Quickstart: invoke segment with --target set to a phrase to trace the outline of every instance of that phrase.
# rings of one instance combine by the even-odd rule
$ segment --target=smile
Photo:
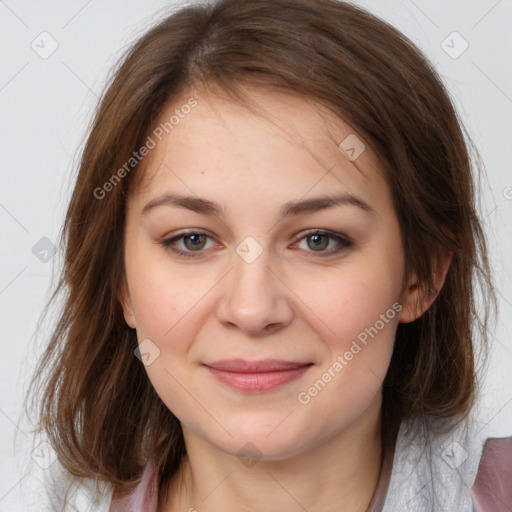
[[[232,388],[240,391],[257,392],[269,391],[278,387],[284,385],[297,379],[305,373],[314,363],[301,363],[285,361],[270,360],[249,362],[237,359],[234,360],[225,360],[204,365],[216,379]]]

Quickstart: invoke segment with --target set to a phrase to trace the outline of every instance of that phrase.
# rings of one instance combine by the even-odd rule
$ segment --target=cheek
[[[214,285],[214,279],[210,276],[187,270],[180,271],[180,268],[171,270],[165,261],[148,259],[143,263],[138,264],[138,268],[143,270],[133,272],[130,283],[131,293],[134,298],[134,307],[139,338],[147,337],[164,346],[177,337],[183,339],[183,332],[200,326],[200,321],[198,317],[201,311],[201,300]]]
[[[342,269],[328,280],[330,293],[326,293],[325,286],[314,286],[313,279],[299,293],[309,290],[308,304],[315,313],[315,324],[324,344],[325,352],[320,365],[302,390],[305,394],[301,403],[314,402],[321,409],[326,408],[328,414],[336,415],[336,409],[331,407],[333,402],[348,413],[351,409],[356,414],[359,407],[364,407],[378,392],[387,371],[392,353],[394,341],[401,305],[397,302],[399,282],[395,282],[396,270],[372,264]]]
[[[130,290],[132,294],[137,326],[137,335],[139,343],[148,343],[152,354],[151,363],[144,367],[157,393],[170,409],[188,415],[191,404],[189,392],[196,396],[201,391],[194,388],[194,376],[190,373],[195,371],[189,360],[190,350],[199,336],[203,324],[207,321],[209,295],[218,279],[212,273],[208,275],[191,270],[176,271],[176,268],[171,272],[165,262],[159,259],[150,260],[140,258],[140,264],[133,260],[130,277]]]
[[[397,321],[397,304],[392,308],[398,298],[399,283],[394,282],[394,273],[371,266],[347,267],[331,274],[327,280],[316,281],[313,276],[295,289],[298,297],[305,297],[304,301],[314,314],[315,322],[332,349],[342,350],[349,346],[350,342],[378,322],[377,329],[382,330],[385,337],[389,337],[389,324]]]
[[[336,332],[329,334],[323,339],[326,350],[322,363],[309,377],[299,391],[296,398],[302,413],[311,418],[321,418],[328,426],[324,434],[333,433],[350,425],[376,400],[380,400],[379,395],[391,359],[398,320],[400,304],[379,295],[367,294],[359,290],[350,294],[347,287],[347,294],[342,294],[339,301],[344,307],[330,317],[325,319]]]
[[[151,270],[140,275],[135,292],[136,296],[137,337],[140,343],[147,339],[151,340],[153,350],[157,355],[145,369],[156,392],[169,409],[186,424],[193,423],[194,419],[204,414],[204,410],[191,397],[201,397],[201,389],[195,385],[199,380],[194,372],[198,370],[189,361],[190,350],[198,336],[202,325],[207,319],[201,315],[207,300],[199,300],[208,293],[208,289],[205,282],[191,284],[190,278],[173,278],[161,273],[156,265]]]

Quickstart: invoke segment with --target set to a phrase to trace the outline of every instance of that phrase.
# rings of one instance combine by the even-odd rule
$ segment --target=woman
[[[158,24],[137,42],[115,73],[92,126],[64,226],[66,262],[59,288],[69,291],[62,316],[38,371],[45,375],[40,426],[48,434],[66,473],[108,484],[110,511],[313,510],[495,510],[510,505],[511,438],[484,440],[470,419],[476,389],[475,348],[478,333],[486,342],[487,311],[477,323],[475,276],[489,307],[495,298],[481,223],[477,215],[470,154],[456,112],[437,74],[413,44],[387,23],[350,4],[331,0],[221,0],[210,6],[184,7]]]

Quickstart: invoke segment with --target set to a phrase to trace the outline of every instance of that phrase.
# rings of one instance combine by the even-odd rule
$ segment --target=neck
[[[221,510],[252,511],[285,510],[292,512],[317,512],[336,509],[346,512],[366,512],[370,503],[379,479],[382,458],[380,423],[380,407],[370,406],[360,418],[347,428],[321,445],[284,460],[261,460],[249,467],[245,466],[238,457],[220,450],[184,426],[183,430],[188,453],[182,461],[180,470],[173,479],[169,488],[169,498],[163,512],[185,511],[211,512]]]

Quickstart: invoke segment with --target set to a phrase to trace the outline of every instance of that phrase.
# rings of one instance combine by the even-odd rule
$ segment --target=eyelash
[[[353,242],[346,236],[336,233],[323,230],[315,230],[307,233],[296,241],[299,242],[306,238],[318,235],[325,236],[339,243],[339,247],[329,251],[306,251],[308,252],[317,253],[319,257],[326,257],[334,255],[352,246]],[[200,231],[189,231],[178,235],[169,239],[163,240],[159,243],[166,249],[169,250],[183,258],[195,258],[200,257],[203,250],[193,251],[183,251],[172,246],[172,244],[182,239],[192,235],[204,235],[211,238],[207,233]]]

